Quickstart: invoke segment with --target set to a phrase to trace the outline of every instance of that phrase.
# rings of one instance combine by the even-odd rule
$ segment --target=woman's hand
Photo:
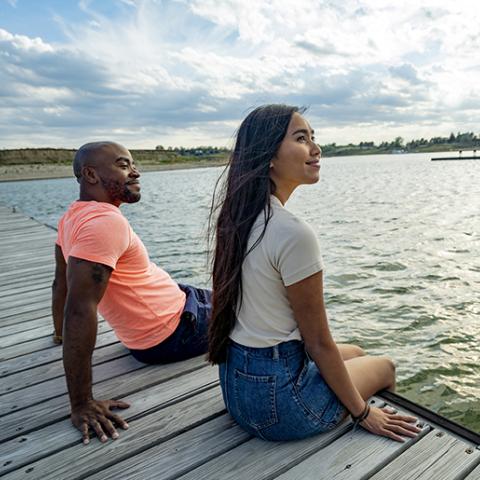
[[[416,424],[417,418],[410,416],[400,415],[389,407],[380,408],[376,407],[371,407],[370,412],[366,419],[361,422],[360,425],[372,433],[388,437],[394,440],[402,442],[406,440],[399,435],[415,438],[421,430]]]

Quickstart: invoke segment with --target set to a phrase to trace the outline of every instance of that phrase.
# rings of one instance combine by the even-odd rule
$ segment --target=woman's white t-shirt
[[[301,340],[300,332],[287,296],[286,287],[302,280],[324,269],[317,239],[313,229],[305,222],[284,208],[279,199],[272,195],[271,200],[272,216],[268,222],[264,237],[260,242],[246,257],[242,266],[242,278],[243,294],[241,306],[237,308],[235,325],[230,335],[231,339],[242,345],[261,348],[268,347],[291,340]],[[265,213],[261,212],[253,225],[248,242],[247,252],[259,237],[265,225]]]

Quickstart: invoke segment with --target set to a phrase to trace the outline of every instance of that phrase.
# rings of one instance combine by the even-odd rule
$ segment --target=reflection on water
[[[398,155],[323,159],[320,184],[299,188],[287,206],[308,221],[318,234],[325,262],[325,293],[332,330],[337,341],[358,343],[373,354],[388,354],[396,360],[399,380],[398,390],[401,394],[475,430],[480,431],[480,215],[480,162],[429,162],[429,155]],[[153,260],[162,265],[176,280],[209,286],[205,234],[213,185],[221,169],[205,169],[148,173],[142,176],[142,202],[121,207],[147,246]],[[55,225],[61,213],[76,197],[77,185],[74,180],[61,180],[7,183],[0,185],[0,201],[12,205],[45,223]]]

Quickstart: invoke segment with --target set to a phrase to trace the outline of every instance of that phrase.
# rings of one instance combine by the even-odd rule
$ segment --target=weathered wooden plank
[[[6,302],[14,300],[19,296],[28,298],[29,295],[51,295],[51,291],[53,278],[47,274],[42,278],[38,278],[28,283],[19,281],[14,284],[11,284],[0,287],[0,299]]]
[[[33,251],[34,247],[38,247],[46,251],[50,245],[53,251],[53,247],[56,239],[51,233],[39,230],[37,233],[33,232],[28,235],[14,235],[4,236],[0,235],[0,240],[2,244],[2,248],[6,248],[4,251],[18,255]],[[2,259],[6,259],[7,255],[2,255]]]
[[[28,246],[28,241],[34,241],[37,237],[40,242],[48,238],[55,242],[57,236],[57,232],[46,228],[45,226],[39,225],[35,225],[33,226],[27,226],[19,228],[10,228],[0,233],[0,240],[2,244],[10,246],[18,242],[27,246]]]
[[[31,330],[40,327],[48,325],[52,328],[52,322],[50,316],[47,316],[21,323],[4,326],[0,326],[0,337],[1,337]]]
[[[43,273],[54,273],[54,267],[53,262],[50,264],[46,264],[38,266],[27,268],[21,268],[16,271],[3,273],[0,272],[0,285],[8,284],[11,280],[15,280],[20,277],[23,277],[27,279],[34,277],[38,274]]]
[[[1,226],[18,223],[19,224],[38,225],[47,226],[42,223],[28,216],[14,213],[11,213],[6,215],[0,215],[0,224]]]
[[[4,210],[0,211],[0,218],[3,218],[17,220],[26,220],[33,221],[36,223],[41,223],[31,217],[26,213],[25,213],[19,209],[15,206],[9,207],[11,206],[6,206],[6,210]]]
[[[18,306],[36,302],[41,301],[47,301],[51,299],[51,288],[44,286],[44,289],[31,290],[21,293],[19,292],[15,295],[10,296],[6,298],[0,291],[0,311],[4,311]]]
[[[41,242],[49,240],[53,243],[57,237],[48,231],[43,230],[40,228],[34,232],[30,229],[25,231],[29,233],[19,232],[13,232],[5,233],[0,236],[0,242],[6,245],[27,244],[27,243],[34,244],[37,242]]]
[[[120,478],[124,480],[168,480],[179,477],[206,462],[217,457],[243,443],[250,438],[248,434],[236,424],[230,416],[225,414],[175,437],[114,465],[91,476],[86,477],[90,480],[115,480]]]
[[[47,262],[37,266],[28,266],[20,268],[16,271],[0,272],[0,278],[3,283],[7,280],[15,279],[21,274],[26,277],[36,275],[39,273],[44,273],[48,271],[54,271],[54,266],[53,262]]]
[[[0,416],[23,409],[35,404],[67,393],[67,386],[64,376],[60,376],[22,389],[20,395],[17,391],[5,393],[0,396]],[[145,368],[145,364],[138,361],[129,355],[97,365],[92,368],[92,378],[94,384],[111,378],[120,375],[140,369]]]
[[[129,373],[117,376],[93,386],[95,398],[120,398],[148,388],[205,366],[203,355],[186,361],[165,365],[152,365],[138,370],[133,374]],[[68,395],[62,395],[10,414],[1,419],[2,425],[0,432],[0,442],[22,435],[68,417],[70,409]]]
[[[35,460],[48,456],[58,451],[75,445],[79,449],[86,448],[79,445],[80,435],[78,431],[74,429],[68,419],[65,419],[11,440],[0,445],[0,457],[8,461],[8,465],[0,466],[0,475],[28,464]],[[122,417],[129,422],[142,416],[146,415],[213,387],[217,384],[217,370],[206,366],[199,371],[195,371],[140,391],[123,399],[132,404],[130,408],[121,412]],[[138,428],[135,424],[131,428]]]
[[[8,211],[2,211],[4,210],[0,211],[0,220],[3,222],[10,222],[21,221],[28,222],[26,221],[32,222],[33,220],[26,214],[21,213],[17,212],[13,212],[11,209],[8,213]],[[39,223],[36,221],[35,219],[35,223]]]
[[[26,467],[14,471],[5,475],[4,479],[25,479],[26,473],[31,473],[36,478],[61,480],[84,478],[89,475],[143,451],[150,446],[166,441],[183,432],[191,429],[213,418],[221,415],[225,410],[219,387],[214,387],[185,400],[155,411],[146,416],[129,420],[130,429],[123,431],[117,440],[102,444],[97,441],[92,442],[87,446],[77,444],[31,463]],[[72,468],[72,458],[76,459]]]
[[[35,268],[39,266],[47,266],[53,269],[53,263],[51,258],[45,258],[43,259],[34,259],[22,262],[19,262],[4,266],[0,266],[0,270],[3,274],[7,274],[11,273],[15,275],[18,271],[24,268]]]
[[[434,430],[381,470],[371,478],[377,480],[404,480],[406,471],[409,478],[420,480],[450,480],[464,477],[470,471],[472,467],[480,463],[480,451],[472,449],[464,442],[438,430]]]
[[[45,279],[40,285],[34,286],[29,285],[23,287],[19,285],[17,288],[18,290],[23,289],[23,291],[13,292],[16,288],[9,287],[13,294],[4,294],[0,289],[0,307],[2,311],[35,302],[35,301],[51,299],[52,293],[51,287],[53,279]],[[9,290],[5,289],[6,293]]]
[[[45,324],[35,328],[22,331],[18,332],[8,335],[0,337],[0,348],[3,348],[27,342],[44,337],[51,336],[53,329],[53,325],[52,321],[47,316]]]
[[[14,316],[18,316],[21,314],[30,312],[44,309],[49,307],[50,299],[47,297],[38,301],[18,306],[17,306],[5,311],[0,311],[0,324],[2,323],[2,319],[6,319]]]
[[[50,333],[53,329],[51,317],[50,316],[46,316],[41,318],[32,320],[28,322],[22,322],[18,324],[9,325],[0,327],[0,338],[20,334],[43,327],[49,327]]]
[[[244,443],[237,447],[189,472],[180,478],[184,480],[238,480],[243,479],[248,480],[253,479],[257,480],[274,478],[278,474],[282,473],[291,465],[299,462],[306,458],[343,435],[349,429],[349,425],[346,423],[331,431],[311,438],[293,442],[266,442],[256,438]]]
[[[32,352],[3,361],[0,364],[0,377],[10,375],[55,361],[62,359],[62,347],[57,345],[52,345],[53,348],[49,348],[39,351]],[[112,344],[119,343],[117,338],[114,332],[111,330],[97,335],[96,344],[96,349],[98,349]]]
[[[55,346],[52,342],[51,334],[48,334],[43,337],[37,338],[33,340],[19,343],[5,347],[0,350],[0,360],[5,360],[23,355],[45,349],[54,347]],[[98,323],[98,333],[111,330],[107,323]]]
[[[30,216],[29,218],[28,216],[10,212],[0,212],[0,225],[12,223],[26,223],[30,224],[34,223],[38,224],[38,222],[32,220]]]
[[[40,242],[33,242],[30,240],[22,242],[16,241],[9,244],[0,240],[2,244],[2,255],[0,258],[0,264],[2,268],[11,264],[17,264],[21,262],[25,263],[29,261],[31,262],[39,259],[49,257],[51,262],[54,257],[53,244],[51,240]]]
[[[25,286],[32,282],[37,282],[41,278],[50,278],[50,282],[53,281],[54,275],[54,266],[42,266],[38,271],[36,266],[33,270],[18,272],[18,274],[15,272],[9,272],[8,277],[0,278],[0,289],[5,288],[9,289],[13,288],[17,285]]]
[[[358,480],[368,478],[406,450],[414,443],[430,431],[430,426],[425,425],[418,437],[414,439],[408,438],[403,444],[384,437],[376,436],[360,428],[352,434],[348,433],[276,478],[280,480],[311,480],[315,479],[322,480]]]
[[[31,321],[46,317],[51,317],[51,307],[45,308],[35,311],[24,313],[10,317],[4,318],[0,320],[0,325],[5,326],[17,325],[21,323],[27,323]]]
[[[28,374],[24,371],[13,374],[3,378],[0,384],[0,395],[11,392],[20,390],[26,387],[39,384],[48,380],[59,377],[64,375],[64,369],[62,359],[44,365],[36,366],[28,370]],[[98,365],[130,354],[129,350],[119,342],[102,348],[95,349],[92,358],[92,365]]]
[[[2,240],[2,261],[7,261],[7,256],[14,255],[19,258],[30,255],[33,259],[36,248],[38,248],[39,252],[43,254],[48,254],[49,251],[53,258],[54,246],[54,239],[50,238],[46,238],[42,240],[33,242],[29,239],[12,241],[7,243],[6,241]]]
[[[14,288],[10,288],[0,289],[0,297],[3,301],[13,297],[14,298],[18,295],[28,294],[36,292],[51,292],[51,282],[44,280],[39,280],[35,283],[32,283],[28,285],[18,286]]]
[[[11,228],[16,226],[23,227],[31,227],[29,228],[41,227],[47,231],[55,230],[47,225],[36,220],[31,217],[11,216],[6,217],[0,217],[0,232],[7,232],[11,230]]]
[[[16,233],[20,235],[24,232],[36,232],[34,233],[42,232],[50,234],[50,230],[46,230],[44,225],[34,222],[26,220],[26,221],[15,220],[11,221],[3,220],[0,224],[0,237],[4,237],[9,235],[12,233]]]
[[[466,476],[464,480],[479,480],[480,478],[480,466],[477,466],[467,477]]]
[[[8,279],[4,279],[0,284],[0,294],[5,291],[6,292],[17,287],[24,288],[32,285],[37,285],[45,281],[44,286],[49,282],[50,286],[53,280],[54,268],[50,268],[45,270],[45,271],[26,276],[13,276]]]
[[[38,252],[38,254],[34,256],[30,253],[22,256],[18,256],[15,258],[3,261],[0,261],[0,270],[4,273],[18,270],[19,268],[30,267],[41,265],[49,265],[53,264],[51,252]]]
[[[26,233],[14,235],[15,232],[9,232],[9,234],[0,235],[0,241],[8,252],[22,253],[25,251],[32,251],[32,248],[38,246],[45,248],[49,245],[53,247],[57,236],[40,228],[38,230],[30,231]],[[14,249],[18,246],[17,250]]]

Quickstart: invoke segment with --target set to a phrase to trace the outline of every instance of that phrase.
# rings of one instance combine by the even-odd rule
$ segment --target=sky
[[[459,131],[480,133],[480,10],[477,0],[341,0],[0,0],[0,148],[39,147],[61,147],[76,148],[87,141],[111,139],[131,148],[214,145],[232,147],[234,132],[251,108],[266,103],[284,103],[309,107],[305,114],[321,144],[392,140],[399,135],[408,141],[413,138],[443,136]]]

